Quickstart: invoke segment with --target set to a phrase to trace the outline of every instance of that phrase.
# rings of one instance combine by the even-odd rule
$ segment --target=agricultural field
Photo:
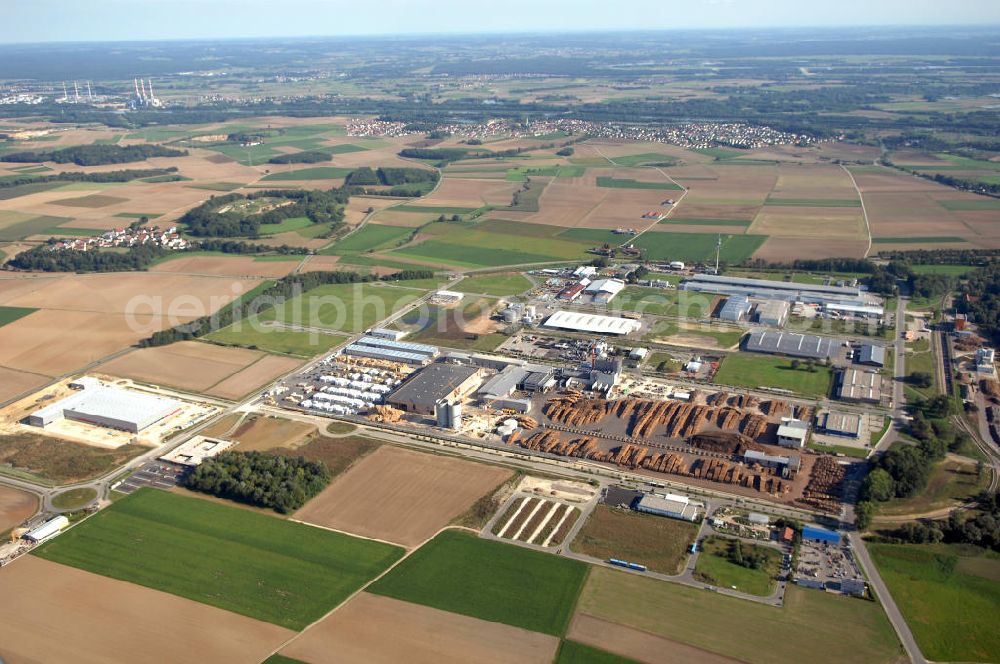
[[[36,308],[24,307],[12,307],[0,306],[0,327],[14,322],[38,310]]]
[[[900,545],[872,543],[868,547],[896,603],[906,619],[923,653],[931,661],[994,662],[1000,649],[1000,637],[995,628],[993,619],[1000,604],[1000,588],[996,585],[1000,575],[1000,558],[995,554],[972,547],[953,545]]]
[[[746,353],[731,353],[723,359],[714,380],[716,384],[750,388],[768,387],[789,390],[805,397],[822,398],[829,394],[832,378],[831,369],[817,364],[814,371],[810,371],[803,360],[798,368],[792,368],[791,360],[767,355]]]
[[[508,470],[455,458],[421,453],[390,446],[381,446],[356,464],[296,513],[295,519],[325,527],[413,547],[420,544],[465,511],[477,500],[511,477],[512,473]]]
[[[254,257],[246,256],[194,254],[198,252],[186,252],[157,263],[150,268],[150,272],[184,274],[192,274],[221,276],[267,278],[273,279],[283,277],[292,272],[302,261],[303,257],[291,255],[285,256],[260,256]]]
[[[595,618],[579,612],[574,618],[567,633],[563,646],[556,664],[630,664],[634,662],[651,662],[658,664],[736,664],[737,660],[633,628]]]
[[[509,507],[494,523],[493,534],[503,539],[518,541],[545,547],[556,547],[562,544],[565,537],[571,530],[579,517],[579,511],[567,503],[528,496],[518,496]]]
[[[588,569],[583,563],[511,545],[480,539],[472,534],[450,530],[441,533],[410,556],[388,574],[369,587],[370,592],[472,617],[557,636],[565,632]]]
[[[300,629],[313,622],[399,558],[401,549],[206,501],[150,489],[142,489],[121,500],[34,551],[37,557],[166,592],[287,628]]]
[[[530,664],[550,664],[559,644],[558,638],[514,627],[364,592],[354,597],[344,606],[292,641],[281,653],[302,661],[325,661],[331,652],[337,653],[337,661],[376,664],[393,664],[400,661],[419,662],[481,662],[485,664],[504,664],[508,662],[524,662]],[[386,638],[386,628],[391,629],[391,638]]]
[[[316,426],[306,423],[277,417],[249,415],[233,423],[226,429],[218,433],[208,434],[239,442],[238,451],[268,451],[298,445],[316,431]]]
[[[321,253],[328,255],[336,255],[345,256],[390,249],[402,244],[414,233],[414,229],[405,227],[369,223],[341,240],[324,249]]]
[[[206,341],[228,346],[236,346],[304,358],[309,358],[321,353],[327,352],[333,347],[345,341],[347,337],[336,334],[300,331],[281,327],[234,323],[233,325],[205,336]]]
[[[705,539],[702,550],[698,558],[695,570],[695,577],[709,584],[724,588],[732,588],[738,591],[754,595],[763,596],[770,595],[776,586],[775,578],[778,573],[782,554],[779,550],[765,546],[746,543],[741,543],[745,554],[765,556],[767,562],[761,568],[755,569],[735,564],[728,559],[727,555],[730,548],[736,540],[717,537],[710,537]]]
[[[687,557],[687,552],[697,533],[697,526],[691,523],[673,519],[629,511],[624,511],[598,504],[570,546],[573,551],[602,560],[616,558],[645,565],[651,570],[669,575],[681,573]]]
[[[408,339],[417,342],[467,350],[486,351],[493,351],[509,337],[501,333],[503,325],[490,319],[490,315],[496,304],[495,299],[483,297],[470,297],[465,299],[455,308],[433,305],[419,308],[402,317],[394,324],[396,328],[409,331]]]
[[[821,652],[828,661],[849,661],[861,664],[892,664],[900,660],[902,650],[892,628],[881,607],[876,603],[788,586],[783,607],[777,608],[681,585],[661,582],[636,575],[604,568],[594,568],[590,574],[577,606],[577,616],[586,616],[624,626],[719,655],[754,664],[791,664],[800,662],[805,651]]]
[[[215,395],[225,398],[235,398],[266,384],[300,365],[300,360],[288,357],[270,356],[260,351],[233,347],[225,347],[193,341],[183,341],[165,346],[142,348],[100,365],[98,372],[155,385],[167,385],[184,390]]]
[[[528,278],[518,273],[509,272],[467,277],[451,289],[461,292],[503,297],[521,294],[531,289],[534,285]]]
[[[147,447],[131,444],[112,449],[83,444],[30,433],[0,434],[0,472],[46,485],[59,485],[75,483],[101,476],[141,454],[150,451]]]
[[[664,261],[680,260],[687,263],[706,262],[714,262],[719,235],[712,233],[696,233],[676,232],[661,224],[655,229],[643,234],[633,242],[634,246],[644,250],[649,260]],[[768,237],[760,235],[741,235],[723,236],[720,260],[730,263],[739,263],[751,257]]]
[[[0,574],[0,593],[5,597],[18,597],[18,602],[5,602],[0,610],[0,652],[6,661],[66,661],[95,663],[119,660],[123,653],[167,653],[177,661],[208,661],[230,664],[260,661],[295,634],[291,630],[177,596],[26,555]],[[52,638],[53,625],[58,625],[59,638]],[[179,631],[185,638],[176,638]]]
[[[281,453],[291,456],[301,456],[313,461],[320,461],[324,463],[334,477],[339,476],[351,467],[357,462],[377,449],[382,445],[382,441],[362,435],[338,435],[334,437],[320,436],[311,436],[305,444],[297,445],[292,449]],[[344,423],[334,422],[327,425],[327,432],[332,433],[338,433],[333,429],[339,423],[342,427]]]
[[[278,181],[280,182],[289,181],[328,180],[345,178],[348,174],[354,170],[350,168],[326,167],[313,167],[294,170],[271,173],[261,178],[261,182]]]
[[[0,489],[0,536],[22,523],[26,519],[34,514],[40,504],[37,497],[30,493],[2,485]]]
[[[262,313],[261,318],[264,322],[274,320],[287,324],[323,328],[348,332],[360,332],[417,300],[424,294],[420,290],[401,288],[377,283],[325,284]]]

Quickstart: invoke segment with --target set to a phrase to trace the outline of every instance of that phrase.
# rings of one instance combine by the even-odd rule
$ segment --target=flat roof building
[[[584,288],[584,292],[593,296],[594,301],[598,303],[606,303],[610,301],[625,288],[625,281],[618,279],[599,279],[592,282]]]
[[[616,317],[567,311],[557,311],[548,317],[543,325],[546,327],[605,335],[623,335],[638,331],[641,327],[640,321]]]
[[[233,441],[197,436],[158,458],[162,460],[186,466],[193,467],[201,464],[205,459],[213,457],[225,451],[234,445]]]
[[[64,418],[107,428],[137,433],[180,411],[182,405],[177,401],[149,394],[107,386],[97,382],[89,382],[87,387],[76,393],[30,414],[27,422],[32,425],[42,427]]]
[[[805,446],[808,433],[808,423],[800,420],[788,419],[782,421],[778,428],[777,435],[778,444],[783,447],[794,448],[801,448]]]
[[[64,529],[69,526],[69,519],[63,515],[59,515],[24,534],[22,538],[30,542],[37,544],[48,540],[58,534]]]
[[[819,285],[703,274],[688,277],[681,285],[682,290],[732,295],[740,295],[756,298],[807,302],[823,304],[829,302],[862,305],[867,304],[862,291],[857,287],[847,287]]]
[[[840,544],[841,536],[837,532],[814,526],[803,526],[802,535],[803,540],[810,541],[834,544]]]
[[[385,399],[388,404],[407,412],[424,415],[435,415],[435,405],[443,401],[456,401],[475,391],[481,385],[481,375],[478,367],[445,363],[434,363],[416,372]]]
[[[692,505],[687,497],[669,493],[664,496],[660,496],[652,494],[644,494],[635,504],[636,511],[683,520],[694,521],[697,515],[697,509]]]
[[[400,330],[394,330],[383,328],[371,328],[367,333],[369,336],[392,340],[393,341],[401,341],[406,336],[407,332]]]
[[[852,402],[877,404],[881,402],[881,386],[882,380],[880,374],[876,372],[854,368],[847,368],[840,373],[836,394],[838,399]]]
[[[825,416],[823,427],[824,433],[852,438],[860,438],[861,432],[862,416],[859,414],[829,411]]]
[[[823,305],[824,310],[829,313],[845,314],[856,317],[863,318],[881,318],[884,313],[884,308],[878,305],[866,304],[855,304],[830,302]]]
[[[744,346],[746,351],[815,359],[824,359],[832,357],[836,352],[837,345],[834,340],[823,337],[776,331],[758,331],[751,332]]]
[[[787,321],[789,313],[789,302],[782,300],[768,300],[756,306],[756,317],[758,323],[775,327],[782,327]]]

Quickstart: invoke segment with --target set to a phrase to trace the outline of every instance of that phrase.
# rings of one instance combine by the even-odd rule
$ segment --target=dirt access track
[[[295,518],[304,522],[412,547],[421,544],[462,513],[478,499],[512,476],[512,471],[455,458],[415,452],[387,445],[383,446],[359,462],[296,513]]]
[[[8,600],[0,604],[0,658],[11,664],[52,662],[105,663],[137,658],[149,663],[195,661],[238,664],[263,661],[275,648],[295,634],[290,630],[151,589],[101,576],[27,555],[0,571],[0,595]]]
[[[413,664],[464,664],[474,662],[484,664],[504,664],[511,662],[546,664],[552,661],[559,643],[557,638],[498,623],[485,621],[389,598],[361,592],[348,603],[296,638],[281,654],[308,662],[336,662],[340,664],[392,664],[403,661]]]

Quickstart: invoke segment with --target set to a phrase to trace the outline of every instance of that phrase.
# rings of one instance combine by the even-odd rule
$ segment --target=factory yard
[[[468,662],[480,662],[484,664],[505,664],[509,662],[523,662],[527,664],[550,664],[559,644],[558,638],[518,628],[363,592],[296,639],[281,651],[282,655],[309,662],[326,660],[330,653],[336,653],[336,661],[345,664],[393,664],[403,660],[417,664],[464,664]],[[391,638],[387,638],[386,629],[391,627]]]
[[[68,661],[96,664],[118,660],[124,652],[146,653],[155,660],[184,661],[207,661],[237,664],[261,660],[295,633],[290,630],[177,596],[48,561],[28,554],[0,572],[0,595],[9,599],[0,605],[0,657],[9,662],[47,662]],[[55,629],[59,638],[52,638]]]
[[[450,457],[416,452],[384,445],[356,464],[295,514],[297,520],[363,536],[410,546],[419,545],[470,507],[476,500],[492,491],[513,474],[508,470]]]

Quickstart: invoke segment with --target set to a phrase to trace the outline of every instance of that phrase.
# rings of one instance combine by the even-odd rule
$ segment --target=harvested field
[[[34,514],[39,505],[38,498],[33,494],[10,487],[0,485],[0,535],[21,524],[26,519]]]
[[[239,445],[236,451],[266,451],[294,446],[316,431],[316,426],[307,423],[276,417],[250,415],[229,435],[217,434],[229,440],[238,441]]]
[[[786,261],[790,255],[805,259],[832,257],[863,257],[867,248],[867,240],[825,239],[821,242],[803,238],[795,238],[777,237],[767,239],[754,253],[752,257],[774,262]]]
[[[422,198],[412,205],[422,207],[459,207],[476,209],[486,205],[506,206],[510,204],[513,193],[520,188],[520,184],[513,182],[499,182],[481,179],[463,179],[452,177],[446,177],[435,192],[426,198]]]
[[[204,392],[260,361],[266,355],[258,351],[228,347],[223,347],[192,341],[183,341],[165,346],[140,349],[101,365],[97,368],[99,372],[152,384],[164,384],[191,391]]]
[[[464,664],[468,662],[504,664],[511,662],[546,664],[550,663],[560,642],[557,638],[521,629],[367,593],[361,593],[345,605],[294,640],[280,654],[310,662],[326,661],[331,653],[336,653],[336,661],[345,664],[392,664],[402,661],[418,664]],[[391,638],[386,638],[387,626],[391,631]]]
[[[808,207],[786,206],[765,206],[757,215],[747,232],[772,236],[812,239],[817,242],[824,242],[828,239],[839,240],[846,239],[867,240],[861,209],[848,207]]]
[[[669,518],[629,511],[598,505],[591,514],[570,547],[573,551],[604,560],[612,557],[646,565],[650,570],[670,575],[677,574],[683,570],[688,550],[698,531],[697,526],[691,523]]]
[[[94,194],[86,196],[52,201],[50,204],[71,207],[96,208],[100,208],[128,202],[128,199],[98,194]]]
[[[396,447],[382,446],[357,464],[296,513],[295,518],[306,522],[364,536],[413,546],[421,543],[462,513],[474,502],[511,476],[511,471],[458,459],[415,452]]]
[[[22,394],[36,389],[48,382],[48,377],[36,374],[26,372],[22,372],[0,367],[0,403],[14,398]]]
[[[734,664],[739,661],[711,652],[629,627],[593,617],[582,613],[577,613],[573,620],[567,633],[566,638],[624,657],[650,664]]]
[[[314,461],[322,461],[330,471],[332,476],[338,476],[349,468],[360,459],[379,448],[382,442],[376,439],[358,435],[329,437],[319,436],[313,438],[306,444],[291,450],[281,453],[291,456],[301,456]]]
[[[50,562],[31,556],[26,556],[0,573],[0,595],[18,600],[4,602],[0,614],[0,655],[7,662],[52,662],[103,663],[120,660],[123,653],[149,653],[154,660],[162,658],[174,661],[206,661],[237,664],[264,659],[272,650],[294,634],[290,630],[168,594]],[[56,624],[59,630],[59,638],[51,638]]]
[[[301,261],[301,257],[289,257],[289,260],[257,260],[249,256],[185,256],[181,254],[177,258],[160,263],[151,268],[151,272],[220,276],[272,278],[279,278],[285,276],[294,270]]]
[[[282,376],[293,371],[303,364],[301,360],[288,357],[273,355],[266,355],[254,363],[216,384],[210,389],[205,394],[227,399],[237,400]]]

